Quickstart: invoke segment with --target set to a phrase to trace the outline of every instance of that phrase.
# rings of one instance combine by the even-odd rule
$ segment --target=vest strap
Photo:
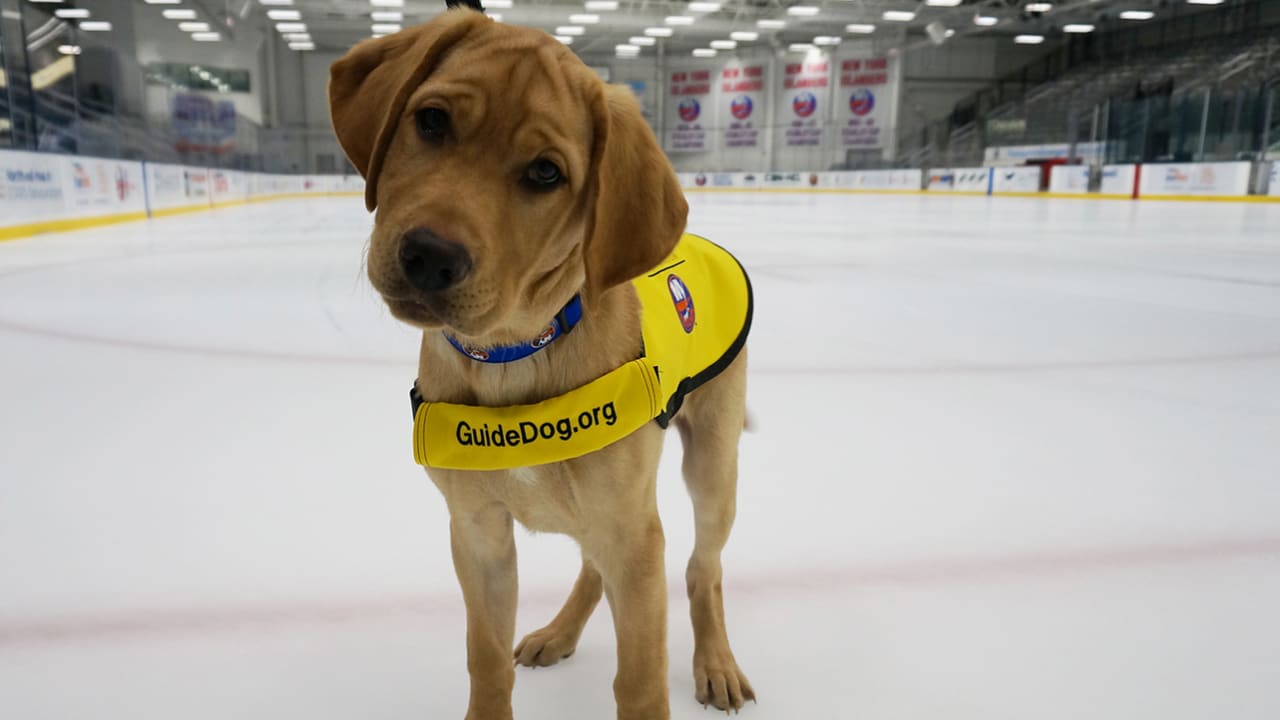
[[[624,438],[655,418],[663,409],[661,384],[653,366],[642,356],[581,387],[539,403],[529,405],[488,407],[424,401],[414,394],[414,457],[417,464],[450,469],[477,470],[496,470],[553,463],[586,455]]]

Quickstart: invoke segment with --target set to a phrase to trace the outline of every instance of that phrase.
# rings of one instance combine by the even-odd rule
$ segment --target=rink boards
[[[364,189],[359,176],[272,174],[212,168],[15,151],[0,151],[0,240],[216,208],[239,203],[330,194],[357,195]],[[1280,160],[1257,166],[1266,195],[1249,195],[1253,165],[1247,162],[1105,165],[1093,179],[1087,166],[1054,166],[1046,179],[1040,167],[967,167],[854,171],[788,171],[679,173],[681,185],[687,191],[760,191],[900,194],[933,193],[956,195],[1112,199],[1280,201]]]
[[[77,229],[262,200],[328,194],[360,194],[364,183],[358,176],[274,174],[41,153],[0,151],[0,240],[46,232]]]

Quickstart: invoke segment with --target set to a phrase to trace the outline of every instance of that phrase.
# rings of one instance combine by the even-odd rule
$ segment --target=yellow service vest
[[[552,463],[586,455],[620,440],[654,419],[664,428],[680,409],[684,396],[720,373],[734,360],[744,345],[752,322],[752,289],[744,269],[729,252],[700,236],[684,234],[673,252],[652,271],[632,281],[642,303],[643,356],[567,393],[535,404],[499,407],[476,406],[424,401],[415,408],[413,433],[414,455],[417,464],[442,468],[476,470],[498,470]]]

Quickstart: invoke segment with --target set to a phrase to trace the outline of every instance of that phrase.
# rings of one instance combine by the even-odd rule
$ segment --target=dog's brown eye
[[[416,120],[419,131],[424,138],[434,141],[443,140],[449,128],[449,116],[447,112],[438,108],[425,108],[416,112]]]
[[[525,173],[525,179],[528,184],[535,189],[544,191],[553,189],[563,181],[562,170],[553,162],[546,159],[540,159],[533,162],[527,169]]]

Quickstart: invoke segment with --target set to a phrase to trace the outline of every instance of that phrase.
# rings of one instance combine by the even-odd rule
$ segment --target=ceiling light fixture
[[[989,27],[997,25],[999,22],[999,18],[992,16],[975,15],[973,22],[976,25],[984,27]]]
[[[371,20],[375,22],[399,22],[403,21],[403,13],[398,11],[374,11],[370,13]]]
[[[555,34],[565,36],[579,36],[584,34],[585,30],[582,26],[570,25],[568,26],[559,26],[555,28]]]
[[[1090,33],[1095,30],[1095,26],[1091,24],[1068,24],[1063,26],[1063,33],[1080,34]]]
[[[659,37],[664,38],[670,37],[674,34],[674,30],[672,28],[662,27],[649,27],[643,31],[646,36],[657,38]]]
[[[876,28],[875,24],[855,23],[847,25],[846,24],[845,31],[854,34],[873,34]]]
[[[91,16],[90,10],[79,8],[66,8],[64,9],[58,9],[54,11],[55,16],[64,19],[76,19],[87,18]]]
[[[799,53],[807,53],[818,49],[817,47],[809,43],[793,43],[788,46],[788,52]]]
[[[658,42],[655,38],[646,36],[634,36],[629,38],[628,42],[633,45],[644,47],[653,46]]]
[[[715,12],[721,9],[721,3],[717,2],[709,2],[696,0],[688,3],[688,10],[692,12],[706,13]]]
[[[746,42],[756,41],[759,37],[759,33],[752,31],[734,31],[730,33],[730,38],[737,41]]]
[[[177,25],[179,29],[184,32],[205,32],[210,31],[210,25],[205,22],[182,22]]]
[[[1029,34],[1022,34],[1015,37],[1014,41],[1018,44],[1034,45],[1043,43],[1045,39],[1043,35]]]
[[[401,31],[402,27],[400,24],[390,23],[373,23],[370,30],[375,33],[380,33],[389,34]]]
[[[83,21],[77,26],[80,30],[88,32],[102,32],[111,31],[113,27],[111,22],[105,21]]]
[[[795,16],[810,17],[819,14],[820,8],[816,6],[806,5],[795,5],[787,8],[787,14]]]
[[[1132,10],[1119,13],[1119,18],[1125,20],[1143,21],[1151,19],[1155,17],[1155,13],[1151,11],[1141,10]]]
[[[283,21],[294,21],[301,20],[302,16],[300,11],[296,10],[269,10],[267,13],[268,18],[272,20]]]
[[[716,49],[706,48],[697,48],[692,51],[692,55],[695,57],[704,58],[716,57],[717,53]]]
[[[832,46],[840,44],[842,40],[842,38],[835,36],[816,36],[813,40],[813,44],[819,46]]]
[[[198,16],[195,10],[189,9],[169,9],[162,11],[163,17],[173,20],[195,20]]]
[[[915,19],[916,13],[912,11],[905,11],[889,10],[882,13],[882,18],[887,21],[898,22],[910,22]]]
[[[200,33],[193,33],[191,36],[194,41],[201,42],[220,42],[222,38],[221,34],[217,32],[202,32]]]
[[[618,9],[619,3],[615,0],[586,0],[584,7],[590,11],[613,11]]]
[[[757,27],[761,29],[778,30],[786,27],[786,21],[779,19],[763,19],[757,21]]]
[[[569,22],[576,25],[582,25],[597,24],[600,20],[600,16],[596,14],[573,14],[569,16]]]
[[[303,23],[294,22],[292,23],[277,23],[275,26],[277,31],[283,33],[308,32],[307,24]]]
[[[573,37],[565,35],[555,35],[554,38],[558,41],[565,45],[571,45],[573,41]]]
[[[732,40],[712,40],[709,44],[711,48],[719,50],[731,50],[737,48],[737,42]]]
[[[1025,10],[1029,12],[1043,13],[1050,12],[1053,8],[1053,4],[1048,2],[1032,2],[1025,5]]]
[[[955,7],[961,4],[961,0],[926,0],[926,5],[940,7]]]
[[[675,26],[687,26],[691,25],[695,22],[695,18],[684,16],[669,16],[664,19],[665,24]]]

